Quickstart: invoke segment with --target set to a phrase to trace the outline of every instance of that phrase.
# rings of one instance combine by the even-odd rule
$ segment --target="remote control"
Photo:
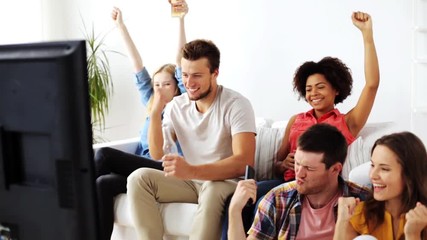
[[[250,179],[254,179],[255,175],[255,171],[250,165],[246,165],[245,174],[245,180]],[[247,203],[246,202],[246,206],[250,206],[250,205],[254,204],[252,199],[249,199]]]

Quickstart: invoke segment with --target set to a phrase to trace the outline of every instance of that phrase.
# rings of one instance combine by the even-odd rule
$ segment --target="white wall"
[[[0,0],[0,9],[3,11],[0,15],[0,44],[17,43],[33,41],[40,41],[42,38],[42,17],[41,0],[16,0],[12,1],[4,0]],[[23,9],[21,6],[27,6]]]
[[[381,69],[381,84],[376,102],[369,121],[396,121],[403,128],[409,129],[411,111],[410,106],[411,48],[411,7],[408,1],[391,0],[377,1],[291,1],[275,0],[254,2],[239,0],[234,1],[218,0],[214,4],[201,0],[193,1],[189,0],[190,11],[186,19],[188,39],[203,38],[212,39],[220,48],[222,55],[219,80],[221,84],[240,91],[251,100],[257,116],[279,119],[287,119],[293,114],[309,109],[308,103],[298,100],[291,87],[294,70],[307,59],[317,61],[328,55],[339,57],[352,69],[354,77],[354,88],[352,96],[337,107],[345,112],[355,105],[364,83],[363,66],[363,47],[360,31],[352,25],[350,17],[352,11],[357,10],[367,11],[373,16],[375,36]],[[164,62],[174,60],[176,32],[176,19],[169,18],[169,9],[167,1],[141,1],[137,3],[120,3],[127,20],[128,26],[142,53],[145,61],[151,71]],[[123,98],[119,98],[121,104],[127,105],[128,113],[122,112],[126,116],[141,109],[138,100],[123,103]],[[106,133],[121,132],[125,138],[123,130],[128,118],[122,118],[123,122],[113,117],[110,122],[117,128]],[[111,40],[120,41],[118,34],[112,31]]]
[[[221,61],[219,83],[243,93],[252,103],[257,116],[276,119],[287,119],[295,113],[308,110],[310,106],[302,100],[298,101],[291,84],[295,69],[305,61],[311,60],[316,61],[327,55],[341,58],[352,70],[354,79],[354,87],[352,95],[342,104],[336,105],[343,113],[354,107],[364,83],[363,66],[363,48],[361,35],[358,29],[352,25],[350,17],[352,11],[359,10],[368,12],[373,16],[374,32],[381,71],[381,84],[369,122],[396,121],[401,129],[411,130],[411,105],[412,23],[412,10],[411,1],[391,0],[379,0],[375,1],[363,0],[327,0],[323,1],[313,0],[296,1],[284,0],[251,1],[239,0],[219,0],[215,1],[199,0],[187,0],[190,8],[186,21],[188,39],[205,38],[213,40],[221,50]],[[75,38],[81,36],[82,23],[79,11],[89,27],[93,21],[96,31],[107,34],[107,44],[110,49],[126,53],[120,37],[110,18],[110,12],[113,5],[121,8],[129,30],[137,45],[150,72],[162,64],[174,61],[177,33],[177,19],[170,18],[170,9],[167,1],[129,0],[120,1],[116,0],[64,0],[59,3],[54,0],[41,0],[44,12],[42,21],[44,40]],[[133,83],[132,71],[127,58],[118,54],[110,54],[115,91],[104,137],[111,140],[136,136],[143,123],[145,112]],[[422,119],[427,119],[425,113]]]

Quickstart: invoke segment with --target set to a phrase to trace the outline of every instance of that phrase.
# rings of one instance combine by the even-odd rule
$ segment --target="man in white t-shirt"
[[[181,61],[183,82],[187,93],[174,98],[166,107],[162,114],[162,109],[166,104],[162,98],[161,89],[154,100],[164,104],[153,104],[148,138],[151,157],[155,159],[162,159],[164,171],[146,168],[138,169],[129,176],[127,186],[133,223],[137,231],[138,239],[162,239],[164,231],[160,214],[157,206],[157,202],[179,202],[198,203],[198,209],[193,222],[190,239],[205,240],[220,238],[221,224],[221,218],[225,199],[235,190],[236,183],[233,179],[243,175],[246,165],[254,166],[255,140],[255,119],[252,107],[249,101],[239,93],[217,84],[217,79],[219,71],[220,53],[218,49],[211,41],[203,40],[196,40],[186,44],[183,48],[183,57]],[[170,153],[171,146],[177,139],[185,157]]]

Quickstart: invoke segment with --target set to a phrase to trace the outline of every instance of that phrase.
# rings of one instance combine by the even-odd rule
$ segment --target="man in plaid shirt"
[[[342,196],[352,196],[364,201],[369,190],[343,180],[340,175],[347,153],[347,145],[344,137],[339,130],[328,124],[316,124],[305,131],[298,139],[298,146],[295,156],[295,165],[296,181],[285,183],[273,189],[260,201],[255,218],[247,239],[277,239],[281,240],[302,239],[332,239],[333,237],[336,218],[338,198]],[[241,211],[249,198],[256,199],[256,184],[254,180],[245,180],[239,182],[230,204],[229,213],[229,222],[228,239],[233,240],[246,239],[241,216]]]

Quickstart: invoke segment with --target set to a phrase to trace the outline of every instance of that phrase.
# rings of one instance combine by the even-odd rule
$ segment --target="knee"
[[[217,201],[221,203],[222,204],[224,204],[227,198],[231,199],[230,195],[235,191],[236,185],[234,182],[220,181],[208,181],[203,184],[201,189],[200,192],[200,196],[203,196],[204,199],[211,201]]]
[[[113,150],[112,148],[108,147],[104,147],[99,149],[98,149],[95,154],[95,156],[94,158],[96,163],[105,161],[111,153]]]
[[[102,175],[107,174],[111,172],[110,165],[109,160],[110,162],[111,157],[108,157],[112,154],[110,153],[114,150],[112,148],[104,147],[106,148],[101,148],[97,151],[96,152],[94,159],[96,176],[98,177]]]
[[[126,193],[126,177],[120,175],[112,174],[105,174],[107,175],[102,175],[96,178],[96,187],[98,195],[102,197],[99,201],[106,201],[102,199],[111,198],[121,193]]]
[[[109,191],[109,190],[114,183],[115,179],[113,178],[115,177],[110,174],[106,174],[108,175],[102,175],[96,178],[96,187],[99,192],[104,192]]]
[[[105,174],[109,172],[109,167],[110,163],[109,162],[111,158],[111,154],[114,150],[114,149],[107,147],[105,147],[98,150],[97,149],[95,156],[94,155],[95,168],[97,172],[97,175],[100,175]]]
[[[158,170],[147,168],[139,168],[131,173],[127,178],[127,186],[128,192],[131,192],[136,190],[148,184],[150,179],[151,179],[153,174]]]

